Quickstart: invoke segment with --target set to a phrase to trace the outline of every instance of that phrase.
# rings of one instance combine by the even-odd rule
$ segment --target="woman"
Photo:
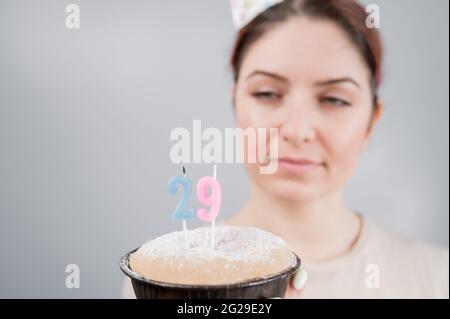
[[[246,168],[251,180],[251,195],[244,207],[227,221],[231,225],[251,225],[264,229],[282,237],[301,257],[309,278],[302,293],[290,288],[286,297],[325,298],[449,298],[449,271],[448,252],[396,236],[375,225],[345,206],[342,195],[342,189],[354,170],[359,157],[369,141],[372,133],[381,116],[383,107],[377,93],[381,77],[382,48],[379,32],[365,26],[367,15],[363,7],[353,0],[285,0],[270,7],[240,29],[232,59],[232,65],[235,77],[233,94],[237,127],[275,127],[279,129],[279,157],[273,160],[278,161],[278,171],[271,175],[258,174],[259,164],[247,164]]]
[[[251,180],[251,195],[244,207],[226,222],[230,225],[255,226],[281,236],[302,259],[302,271],[296,276],[297,289],[289,288],[287,298],[449,298],[449,269],[448,252],[391,234],[345,206],[342,194],[343,187],[354,171],[357,162],[382,114],[383,107],[377,93],[381,77],[382,48],[379,33],[365,26],[367,15],[363,7],[353,0],[273,0],[260,7],[247,1],[247,8],[255,17],[250,21],[239,21],[245,14],[235,11],[235,16],[241,25],[232,58],[234,76],[233,99],[237,127],[244,128],[279,128],[278,157],[268,159],[279,163],[277,172],[269,175],[259,174],[260,163],[245,165]],[[239,10],[239,1],[232,1],[235,10]],[[306,275],[305,268],[308,273],[308,280],[304,286]]]

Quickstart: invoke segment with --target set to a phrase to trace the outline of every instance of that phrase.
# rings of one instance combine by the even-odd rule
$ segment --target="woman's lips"
[[[295,159],[285,158],[281,158],[277,160],[278,162],[278,168],[282,170],[294,173],[306,173],[314,171],[323,166],[323,163],[306,159]]]

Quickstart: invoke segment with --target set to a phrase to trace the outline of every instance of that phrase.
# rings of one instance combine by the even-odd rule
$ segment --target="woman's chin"
[[[302,203],[310,201],[316,199],[320,196],[317,186],[310,182],[301,182],[293,180],[276,179],[276,180],[266,183],[263,187],[267,193],[274,197],[285,201],[297,203]]]

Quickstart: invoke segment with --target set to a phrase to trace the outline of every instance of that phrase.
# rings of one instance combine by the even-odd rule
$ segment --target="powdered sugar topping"
[[[286,243],[280,238],[272,234],[256,228],[250,227],[239,227],[224,226],[215,228],[215,246],[213,250],[210,245],[211,235],[211,227],[203,227],[187,231],[187,239],[183,231],[174,232],[163,235],[152,240],[143,245],[137,252],[141,257],[155,259],[163,257],[187,257],[193,262],[197,261],[212,260],[218,258],[225,259],[231,262],[236,261],[241,261],[247,263],[270,261],[271,256],[271,250],[286,247]],[[186,238],[189,245],[186,245]]]

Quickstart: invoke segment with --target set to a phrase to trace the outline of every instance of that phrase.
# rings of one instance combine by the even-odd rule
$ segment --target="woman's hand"
[[[302,297],[302,291],[304,288],[306,284],[308,277],[308,275],[305,269],[301,268],[293,275],[290,284],[286,292],[285,297],[287,299],[298,299]]]

